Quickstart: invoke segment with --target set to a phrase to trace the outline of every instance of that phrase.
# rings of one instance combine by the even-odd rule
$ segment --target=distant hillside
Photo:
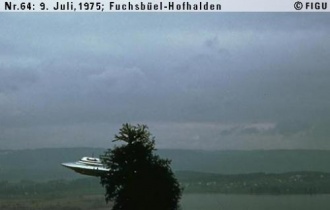
[[[278,174],[256,173],[244,174],[226,175],[207,173],[182,171],[175,174],[184,189],[184,193],[214,193],[237,194],[273,194],[277,195],[282,194],[330,194],[330,173],[316,172],[291,172]],[[57,198],[70,198],[71,201],[76,198],[89,197],[88,195],[98,195],[102,198],[105,189],[101,186],[98,178],[85,177],[83,178],[68,180],[53,180],[41,182],[39,181],[20,181],[16,182],[0,181],[0,199],[6,200],[7,199],[13,200],[22,199],[38,199],[47,200]],[[16,208],[11,209],[37,209],[32,207],[28,208]],[[9,204],[4,205],[0,203],[0,209]]]
[[[330,151],[302,150],[286,150],[242,151],[203,151],[181,150],[158,150],[158,154],[162,157],[168,158],[172,160],[172,168],[176,171],[193,171],[207,173],[230,174],[257,173],[257,172],[274,173],[283,173],[293,171],[313,171],[326,172],[330,173]],[[53,148],[51,149],[21,150],[0,150],[0,180],[18,181],[19,180],[38,180],[71,179],[85,177],[76,173],[61,166],[60,163],[79,160],[83,156],[98,156],[104,152],[104,149],[98,148]]]
[[[211,173],[230,174],[254,173],[258,172],[275,173],[282,173],[294,171],[311,171],[330,172],[330,151],[324,150],[265,150],[243,151],[200,151],[178,150],[160,150],[159,153],[162,157],[167,157],[173,160],[172,165],[174,169],[178,170],[195,171]]]
[[[49,149],[21,150],[12,150],[0,151],[0,180],[42,180],[65,179],[81,178],[82,176],[71,171],[61,166],[61,163],[66,162],[71,162],[79,160],[83,156],[90,156],[94,155],[96,157],[103,153],[104,149],[88,148],[53,148]]]

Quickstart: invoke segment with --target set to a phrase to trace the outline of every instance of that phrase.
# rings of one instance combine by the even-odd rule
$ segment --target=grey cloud
[[[55,147],[79,147],[83,146],[88,147],[108,147],[112,146],[113,133],[115,133],[119,128],[120,126],[106,123],[81,123],[73,125],[72,124],[56,125],[41,125],[30,127],[9,128],[5,129],[0,129],[0,142],[6,142],[6,144],[1,144],[1,149],[16,149],[35,148],[36,146],[40,148]]]
[[[106,70],[94,75],[90,76],[90,80],[94,83],[97,83],[102,86],[100,90],[115,92],[118,94],[122,94],[126,92],[139,92],[139,90],[143,89],[143,86],[146,86],[148,81],[144,72],[140,68],[136,67],[123,68],[113,67],[106,67]]]
[[[0,76],[1,80],[0,87],[0,93],[3,92],[7,92],[16,91],[20,89],[26,88],[33,84],[37,82],[39,78],[37,74],[34,72],[30,72],[29,70],[23,69],[13,69],[1,68],[0,66]]]
[[[66,14],[60,15],[40,14],[18,15],[2,14],[0,22],[6,33],[0,32],[0,64],[0,126],[7,136],[14,141],[21,142],[25,132],[31,133],[31,143],[34,136],[39,140],[38,133],[42,124],[45,141],[43,145],[56,145],[56,139],[65,138],[65,131],[61,137],[46,137],[58,128],[77,127],[67,134],[68,138],[79,132],[79,125],[84,124],[84,129],[90,131],[89,137],[97,135],[92,124],[104,124],[119,125],[124,122],[147,122],[155,125],[163,147],[184,147],[191,144],[200,147],[205,142],[216,148],[257,148],[262,139],[267,139],[264,148],[276,147],[276,142],[284,147],[297,146],[301,142],[307,147],[311,145],[308,141],[298,141],[297,133],[312,132],[314,126],[293,128],[282,123],[290,120],[312,125],[330,119],[328,94],[329,84],[329,28],[330,22],[327,14],[259,14],[138,14],[115,14],[111,16],[101,16],[93,14]],[[279,131],[271,134],[262,129],[246,126],[257,122],[278,124]],[[285,129],[291,130],[294,144],[283,140]],[[222,124],[243,124],[239,128],[216,126]],[[69,144],[75,146],[78,137]],[[317,145],[321,147],[325,143],[321,141]],[[21,130],[15,135],[14,129]],[[167,126],[157,128],[162,123]],[[193,127],[185,127],[195,123]],[[37,141],[31,145],[38,145]]]
[[[287,121],[278,122],[276,125],[276,126],[273,131],[277,132],[282,135],[292,135],[296,134],[300,132],[305,132],[311,128],[311,125],[307,123],[309,122],[304,122],[296,120],[289,120]]]

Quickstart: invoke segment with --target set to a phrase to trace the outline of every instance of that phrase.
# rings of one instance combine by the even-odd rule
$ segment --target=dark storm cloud
[[[90,139],[105,138],[101,133],[107,133],[106,125],[116,128],[123,122],[144,122],[149,124],[161,138],[159,143],[164,147],[185,147],[191,145],[195,148],[208,143],[209,148],[249,148],[298,147],[299,143],[283,141],[287,129],[292,133],[291,137],[299,139],[296,135],[314,136],[323,129],[315,129],[330,118],[328,89],[330,45],[329,31],[330,19],[328,14],[259,14],[114,14],[110,16],[101,16],[94,14],[23,14],[17,15],[1,14],[0,54],[0,141],[3,146],[10,140],[12,148],[27,138],[31,147],[65,145],[78,145],[79,138],[86,139],[80,144],[87,146],[93,143],[80,135],[82,128]],[[267,129],[251,126],[255,123],[272,124]],[[316,144],[321,148],[330,146],[322,140]],[[302,147],[309,147],[311,142],[294,140],[303,143]],[[288,122],[299,122],[296,127],[290,127]],[[57,128],[61,135],[55,135]],[[259,146],[260,138],[264,142]],[[169,135],[172,131],[176,136]]]

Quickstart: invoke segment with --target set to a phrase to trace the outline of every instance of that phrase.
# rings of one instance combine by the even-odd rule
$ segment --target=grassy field
[[[97,179],[93,178],[82,178],[84,179],[70,180],[55,180],[44,182],[25,181],[15,182],[0,182],[0,209],[3,210],[75,210],[99,210],[110,209],[111,204],[106,204],[104,197],[104,190]]]
[[[104,201],[104,196],[100,194],[96,194],[96,195],[62,196],[49,197],[39,196],[24,196],[2,199],[0,201],[0,209],[3,210],[101,210],[110,209],[111,204],[106,204],[105,199]]]

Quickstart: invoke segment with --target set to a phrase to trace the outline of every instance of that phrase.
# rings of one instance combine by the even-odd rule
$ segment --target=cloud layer
[[[126,14],[105,15],[91,14],[1,14],[0,21],[2,28],[0,32],[0,148],[86,146],[108,147],[111,139],[123,122],[148,123],[159,142],[159,146],[166,148],[247,149],[297,148],[329,149],[327,126],[330,121],[329,72],[330,42],[329,31],[330,19],[328,14],[279,14],[265,13],[237,14]]]

